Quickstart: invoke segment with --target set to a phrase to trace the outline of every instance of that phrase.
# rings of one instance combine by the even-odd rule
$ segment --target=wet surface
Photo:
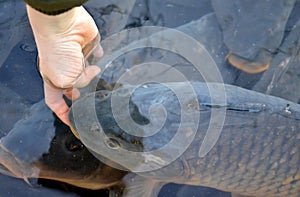
[[[300,98],[298,88],[300,84],[299,53],[299,21],[300,17],[299,2],[294,0],[286,1],[275,6],[268,1],[261,1],[255,6],[251,6],[251,15],[245,15],[245,9],[249,7],[252,1],[241,3],[237,0],[232,0],[224,6],[223,1],[213,0],[211,4],[210,0],[189,0],[185,1],[175,0],[167,0],[162,3],[158,0],[130,0],[122,2],[115,0],[104,0],[100,2],[96,0],[91,0],[86,3],[86,7],[95,20],[103,39],[125,28],[156,25],[175,28],[184,24],[188,25],[180,28],[188,34],[205,45],[221,71],[223,79],[226,83],[232,84],[285,98],[298,103]],[[18,0],[2,0],[0,5],[0,109],[3,113],[0,117],[0,136],[6,136],[29,107],[43,98],[42,81],[36,68],[36,60],[37,52],[26,14],[24,3]],[[31,187],[21,179],[16,179],[0,174],[0,196],[108,196],[107,190],[99,190],[93,191],[79,188],[60,182],[30,179]],[[225,58],[230,50],[246,58],[255,59],[262,49],[266,49],[272,57],[270,69],[263,73],[252,75],[241,71],[229,65]],[[229,193],[207,188],[170,184],[162,188],[159,196],[195,196],[228,197]],[[189,64],[185,60],[178,58],[174,60],[172,54],[167,55],[161,60],[162,51],[158,51],[154,57],[142,57],[136,61],[141,62],[147,60],[160,60],[174,65],[195,80],[199,77],[189,68]],[[258,20],[267,13],[268,17],[263,20]],[[48,160],[53,167],[57,166],[52,160]],[[249,29],[249,26],[256,26],[260,28]],[[58,128],[65,128],[60,122]],[[48,136],[51,140],[55,132]],[[264,31],[270,34],[257,34]],[[127,65],[133,62],[130,58]],[[35,149],[42,152],[42,144],[40,149]],[[106,75],[111,78],[111,72]],[[249,17],[248,17],[254,15],[258,18]],[[236,11],[228,13],[232,9]]]

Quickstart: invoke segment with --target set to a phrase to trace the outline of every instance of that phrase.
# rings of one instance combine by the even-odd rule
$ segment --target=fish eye
[[[105,141],[106,144],[109,148],[114,149],[118,149],[120,146],[120,144],[116,139],[112,138],[107,138]]]

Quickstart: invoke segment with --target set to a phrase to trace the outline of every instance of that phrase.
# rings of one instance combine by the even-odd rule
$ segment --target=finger
[[[48,84],[44,82],[44,89],[45,97],[45,101],[48,106],[65,124],[70,125],[70,123],[68,117],[69,108],[65,102],[62,96],[64,91],[56,89],[52,87]]]
[[[85,58],[85,61],[86,65],[93,65],[94,62],[98,62],[103,55],[104,54],[102,46],[101,46],[99,42],[98,44],[93,50],[88,53],[87,54],[83,53]]]
[[[103,55],[104,54],[103,49],[101,46],[102,45],[98,45],[95,49],[94,48],[93,55],[98,58],[101,58]]]
[[[94,37],[94,39],[89,42],[83,47],[82,51],[85,57],[87,57],[91,55],[100,54],[97,52],[103,52],[101,45],[100,47],[100,43],[101,37],[99,33]],[[100,58],[102,56],[101,54]]]
[[[80,88],[84,87],[89,84],[89,83],[95,76],[99,74],[101,70],[100,69],[99,67],[95,66],[89,66],[85,68],[85,69],[75,82],[73,86],[73,87]]]
[[[80,96],[80,91],[76,88],[72,89],[71,88],[64,90],[63,94],[70,100],[75,100],[79,98]]]

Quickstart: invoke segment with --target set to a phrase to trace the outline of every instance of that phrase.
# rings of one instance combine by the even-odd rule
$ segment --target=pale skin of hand
[[[44,86],[45,102],[49,107],[65,124],[70,125],[68,117],[69,108],[63,98],[64,94],[69,100],[76,99],[80,96],[80,94],[77,88],[86,86],[101,70],[96,66],[90,66],[84,67],[83,63],[84,57],[82,51],[82,49],[98,35],[98,29],[93,19],[82,6],[74,8],[62,14],[51,16],[39,12],[27,5],[27,12],[34,35],[38,51],[39,61],[39,68],[44,81]],[[102,56],[103,52],[102,48],[98,47],[98,56]]]

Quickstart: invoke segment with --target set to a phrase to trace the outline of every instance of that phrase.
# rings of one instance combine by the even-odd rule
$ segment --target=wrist
[[[82,13],[84,8],[82,6],[78,7],[75,7],[71,9],[66,12],[56,15],[48,15],[38,11],[28,5],[27,6],[27,11],[30,22],[33,32],[35,36],[48,38],[52,35],[58,35],[66,33],[73,25],[77,17]]]
[[[86,46],[85,45],[96,37],[98,33],[98,29],[93,19],[89,13],[85,10],[83,6],[75,7],[68,11],[58,15],[47,15],[38,11],[27,5],[27,9],[28,15],[33,32],[38,49],[40,54],[42,51],[39,49],[50,48],[49,44],[55,47],[55,45],[60,45],[64,43],[76,42],[82,47]]]

